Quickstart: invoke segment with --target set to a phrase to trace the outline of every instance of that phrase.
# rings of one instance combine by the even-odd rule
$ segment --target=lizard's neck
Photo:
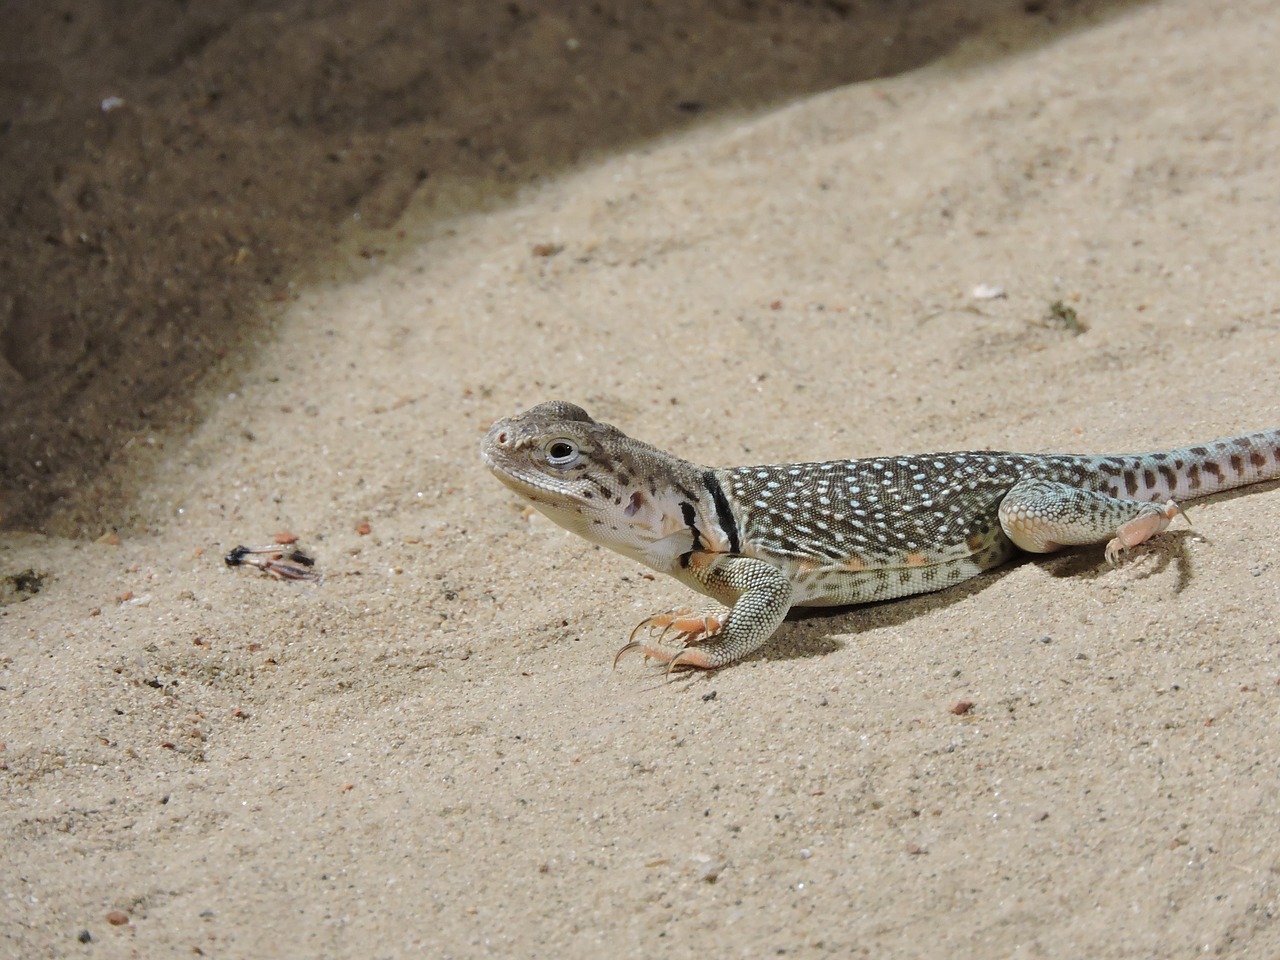
[[[681,568],[681,556],[694,551],[737,553],[740,547],[739,530],[715,472],[671,456],[663,463],[661,471],[651,470],[625,491],[620,518],[626,530],[595,530],[602,535],[600,542],[661,572],[672,574]],[[616,539],[609,538],[610,533],[622,534]]]

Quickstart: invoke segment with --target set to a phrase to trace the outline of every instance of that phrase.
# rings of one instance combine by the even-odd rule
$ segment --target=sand
[[[937,595],[795,619],[758,656],[721,671],[665,681],[655,666],[611,659],[636,620],[689,598],[682,588],[531,516],[479,463],[478,440],[492,419],[556,396],[686,457],[714,465],[969,448],[1088,452],[1145,450],[1280,424],[1280,58],[1280,12],[1264,1],[1172,0],[1158,4],[886,7],[691,14],[678,29],[640,22],[653,50],[691,53],[658,95],[637,78],[634,102],[581,80],[582,99],[619,122],[567,148],[548,133],[574,65],[542,74],[483,59],[511,114],[547,103],[519,150],[428,171],[398,167],[424,139],[459,147],[462,114],[392,123],[411,80],[361,96],[381,128],[355,110],[307,126],[311,152],[298,159],[288,130],[253,136],[262,233],[212,243],[206,256],[145,225],[103,243],[66,302],[130,304],[145,318],[104,360],[28,336],[36,279],[10,298],[4,384],[14,416],[45,417],[47,454],[10,428],[0,586],[0,955],[19,957],[761,956],[1147,958],[1279,956],[1280,502],[1274,483],[1210,501],[1127,564],[1108,569],[1096,548],[1023,562]],[[146,71],[107,114],[90,84],[95,124],[134,124],[101,148],[109,159],[154,131],[206,123],[189,86],[215,51],[247,55],[243,84],[282,90],[349,48],[409,68],[416,36],[468,60],[464,19],[451,34],[405,32],[337,8],[292,27],[285,5],[270,16],[246,8]],[[236,193],[207,144],[92,209],[155,217],[200,186]],[[516,8],[529,51],[623,61],[618,29],[550,8]],[[287,582],[223,563],[226,551],[289,531],[316,557],[321,583]],[[342,137],[383,172],[337,186],[312,169]],[[844,62],[829,37],[851,35],[910,40],[900,60]],[[716,98],[727,62],[744,70],[771,49],[786,68],[749,75],[745,96]],[[176,229],[219,237],[213,202],[169,212]],[[181,287],[162,310],[151,287],[119,281],[141,263]],[[52,79],[23,102],[47,123],[64,122]],[[139,402],[131,378],[148,358],[164,385]],[[147,95],[191,111],[185,121],[134,104]],[[46,244],[59,258],[81,242],[74,226]],[[794,67],[812,36],[818,68]]]

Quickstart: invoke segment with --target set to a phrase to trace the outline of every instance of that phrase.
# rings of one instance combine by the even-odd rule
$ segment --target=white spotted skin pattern
[[[787,571],[794,584],[793,605],[840,605],[875,601],[936,590],[963,581],[1010,558],[1017,550],[999,524],[999,506],[1006,495],[1021,481],[1042,480],[1122,500],[1151,502],[1202,496],[1280,476],[1280,430],[1271,430],[1168,451],[1118,456],[1040,455],[979,451],[724,469],[716,471],[742,530],[743,554],[771,559]],[[1058,511],[1093,513],[1113,531],[1124,519],[1103,511],[1089,498],[1068,495],[1054,503]]]
[[[995,514],[1004,492],[1019,478],[1017,474],[973,454],[932,458],[908,457],[736,468],[716,471],[740,525],[743,554],[768,559],[783,568],[793,582],[793,605],[837,605],[874,601],[939,589],[967,579],[1013,555],[1012,545],[1000,530]]]
[[[745,655],[767,639],[774,627],[748,623],[747,610],[768,606],[769,598],[733,584],[750,582],[751,563],[765,562],[784,574],[775,592],[790,584],[789,606],[822,606],[864,603],[943,589],[1002,563],[1021,549],[1043,552],[1065,545],[1108,541],[1108,560],[1164,529],[1178,510],[1174,503],[1280,477],[1280,428],[1164,451],[1120,456],[1050,455],[973,451],[807,463],[709,469],[633,439],[568,402],[552,401],[493,424],[481,448],[486,464],[497,477],[565,528],[646,564],[733,608],[723,634],[690,642],[703,644],[695,656],[665,656],[645,645],[644,653],[689,666],[719,666]]]

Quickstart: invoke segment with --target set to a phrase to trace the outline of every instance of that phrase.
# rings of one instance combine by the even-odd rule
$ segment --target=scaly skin
[[[977,575],[1022,551],[1045,553],[1070,545],[1106,542],[1109,563],[1165,529],[1180,510],[1175,502],[1280,477],[1280,428],[1170,450],[1121,456],[1038,455],[979,451],[716,469],[693,464],[626,435],[568,402],[550,401],[493,424],[481,447],[485,462],[498,478],[561,526],[671,576],[727,608],[696,615],[684,608],[652,617],[640,624],[664,635],[629,645],[674,667],[716,668],[741,659],[765,644],[792,607],[855,604],[938,590]],[[662,641],[673,630],[676,646]]]

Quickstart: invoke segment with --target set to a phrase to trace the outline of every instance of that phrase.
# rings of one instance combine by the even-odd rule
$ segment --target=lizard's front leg
[[[695,551],[681,557],[682,569],[709,595],[731,609],[721,617],[689,617],[681,613],[649,618],[640,626],[662,626],[679,630],[686,645],[676,648],[649,641],[628,644],[618,654],[638,646],[645,655],[668,663],[668,672],[678,667],[717,668],[744,658],[762,646],[782,622],[791,605],[792,587],[788,578],[776,567],[762,560],[735,555]]]

